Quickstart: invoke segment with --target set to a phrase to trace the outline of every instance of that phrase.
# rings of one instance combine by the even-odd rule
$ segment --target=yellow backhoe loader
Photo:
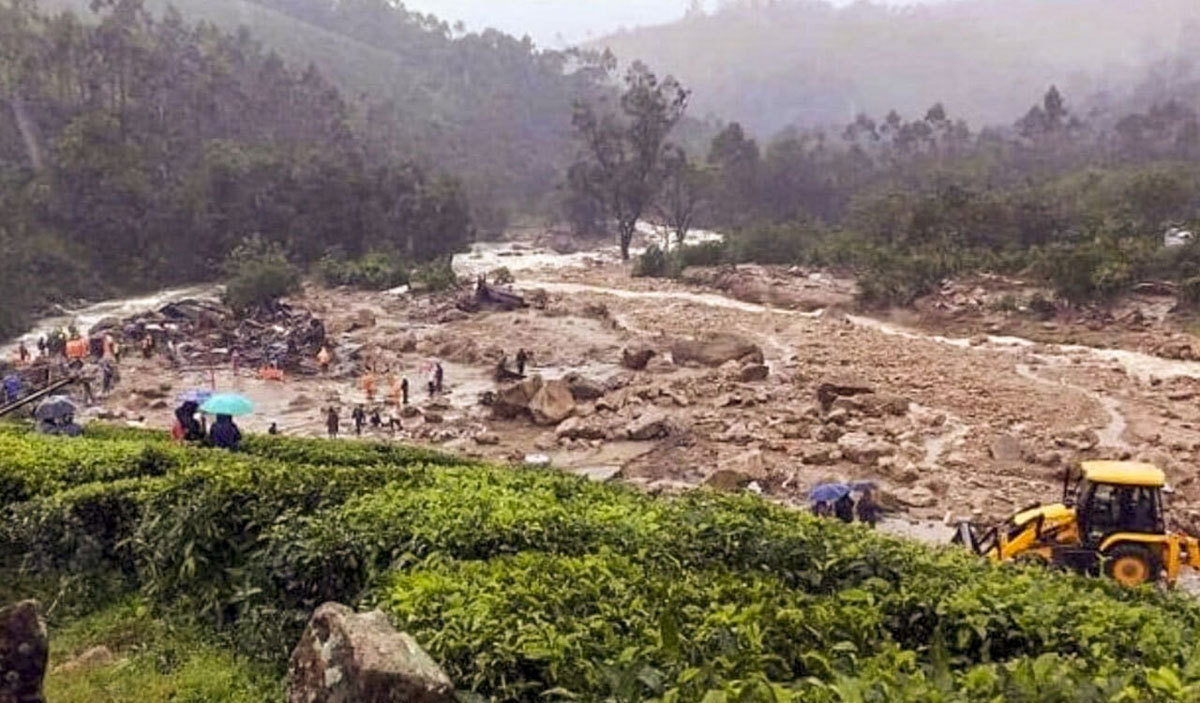
[[[1062,503],[1029,506],[986,532],[969,523],[960,524],[953,541],[995,561],[1029,560],[1095,575],[1106,574],[1119,583],[1130,587],[1161,579],[1169,586],[1176,584],[1182,564],[1200,570],[1200,540],[1182,533],[1167,533],[1163,495],[1166,478],[1161,470],[1149,464],[1114,461],[1091,461],[1080,464],[1080,470],[1065,473]]]

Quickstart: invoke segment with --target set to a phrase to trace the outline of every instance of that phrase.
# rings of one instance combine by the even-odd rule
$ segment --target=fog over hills
[[[696,10],[677,22],[621,32],[592,43],[596,48],[609,48],[623,61],[641,59],[662,73],[672,73],[693,90],[692,114],[740,121],[759,133],[771,132],[788,125],[846,124],[860,111],[880,115],[893,108],[908,116],[920,114],[936,101],[974,124],[1011,123],[1053,83],[1078,105],[1118,101],[1145,78],[1149,67],[1186,56],[1187,39],[1200,27],[1200,3],[1190,0],[975,0],[903,6],[862,2],[840,7],[818,0],[734,0],[713,11]]]

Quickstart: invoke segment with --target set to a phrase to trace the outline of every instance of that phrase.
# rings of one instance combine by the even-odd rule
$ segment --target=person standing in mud
[[[409,403],[409,382],[406,376],[401,381],[400,388],[402,403],[406,407]]]
[[[434,381],[437,394],[443,393],[444,387],[444,370],[440,362],[435,364]]]
[[[858,520],[868,525],[872,528],[875,528],[879,519],[879,506],[875,503],[871,490],[865,490],[858,500],[855,506],[855,513]]]
[[[153,336],[148,331],[142,340],[141,345],[142,354],[144,359],[150,359],[153,353],[155,344]]]
[[[361,436],[363,427],[366,422],[366,414],[362,404],[356,406],[352,413],[352,418],[354,422],[356,436]]]
[[[25,364],[29,362],[30,358],[30,353],[26,345],[24,340],[20,340],[18,347],[18,358],[21,364]]]
[[[317,361],[322,374],[328,374],[332,357],[332,356],[327,346],[322,346],[317,355]]]
[[[39,358],[44,358],[47,354],[47,349],[48,347],[46,337],[43,335],[38,338],[37,347],[39,355]]]
[[[331,406],[328,410],[326,420],[328,434],[329,438],[334,439],[338,437],[340,421],[340,418],[336,407]]]
[[[517,371],[518,375],[523,376],[525,375],[525,369],[529,358],[529,354],[522,347],[518,352],[516,356]]]
[[[115,368],[111,359],[103,359],[100,363],[102,374],[102,391],[103,395],[108,396],[111,392],[115,376]]]
[[[834,503],[833,508],[834,515],[840,520],[845,523],[851,523],[854,519],[854,504],[853,500],[848,493],[840,498]]]

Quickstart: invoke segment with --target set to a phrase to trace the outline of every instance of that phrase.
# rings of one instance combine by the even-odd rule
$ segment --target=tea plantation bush
[[[328,599],[382,609],[426,646],[467,695],[495,701],[595,700],[726,701],[1165,701],[1197,699],[1200,693],[1200,609],[1191,599],[1147,589],[1126,592],[1104,581],[1016,568],[996,568],[954,550],[935,550],[792,512],[759,499],[703,493],[664,500],[551,472],[462,464],[440,454],[391,445],[252,437],[241,454],[174,447],[157,434],[99,429],[75,442],[0,429],[12,476],[0,519],[0,563],[17,583],[39,583],[65,598],[98,599],[136,590],[166,618],[186,619],[280,669],[313,607]]]

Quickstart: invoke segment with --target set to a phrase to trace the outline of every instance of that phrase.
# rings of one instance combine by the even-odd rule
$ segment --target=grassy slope
[[[189,627],[172,628],[151,616],[149,608],[138,599],[129,599],[52,630],[50,672],[45,685],[46,699],[58,703],[257,703],[283,700],[282,684],[271,669],[248,661],[205,641],[200,633]],[[115,663],[54,671],[90,648],[104,645],[116,655]]]

